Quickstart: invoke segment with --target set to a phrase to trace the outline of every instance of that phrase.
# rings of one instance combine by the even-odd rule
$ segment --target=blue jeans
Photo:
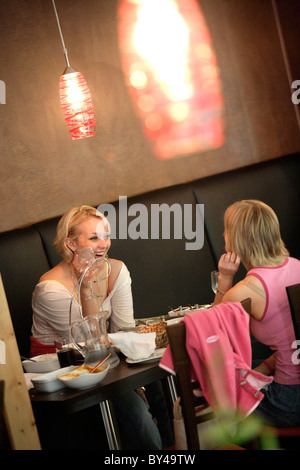
[[[300,384],[294,385],[283,385],[276,382],[272,382],[265,391],[262,390],[265,396],[254,412],[254,414],[267,424],[280,427],[291,427],[300,425]]]
[[[165,398],[162,384],[159,380],[146,386],[146,392],[145,390],[146,397],[150,406],[150,411],[152,415],[156,418],[157,422],[157,426],[159,430],[162,442],[162,445],[164,449],[174,445],[173,423],[169,415],[167,404]]]
[[[149,411],[149,407],[136,391],[131,391],[111,399],[114,408],[124,450],[162,450],[162,441],[157,427],[154,423],[151,415]]]

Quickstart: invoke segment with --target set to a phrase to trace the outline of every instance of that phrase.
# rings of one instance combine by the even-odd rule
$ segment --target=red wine
[[[62,349],[64,350],[58,352],[57,354],[58,358],[61,368],[66,367],[72,365],[76,365],[78,364],[76,356],[75,351],[73,348],[70,348],[66,349]]]

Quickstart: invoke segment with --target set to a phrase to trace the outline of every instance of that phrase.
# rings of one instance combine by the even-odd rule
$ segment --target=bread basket
[[[168,338],[166,330],[166,327],[167,323],[163,321],[159,322],[142,326],[138,329],[138,333],[146,333],[155,332],[156,334],[155,342],[156,344],[156,349],[165,348],[168,344]]]

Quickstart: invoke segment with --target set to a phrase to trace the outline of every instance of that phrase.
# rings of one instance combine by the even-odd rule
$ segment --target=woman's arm
[[[130,274],[126,266],[123,264],[122,268],[116,281],[112,292],[111,301],[112,314],[111,317],[111,332],[115,332],[121,329],[126,328],[131,328],[135,326],[134,316],[133,309],[133,302],[131,286],[132,281],[131,280]]]
[[[276,360],[275,359],[275,355],[273,354],[256,367],[254,370],[261,373],[265,375],[273,375],[275,371]]]
[[[234,276],[238,270],[240,263],[240,257],[235,253],[230,252],[223,254],[220,258],[218,265],[219,274],[218,281],[218,291],[216,294],[214,301],[214,305],[221,303],[225,294],[232,288],[233,280]]]
[[[82,316],[85,317],[98,314],[102,304],[107,295],[107,280],[106,282],[107,269],[106,262],[99,259],[86,272],[80,283],[80,301],[82,308]],[[87,268],[84,260],[79,261],[78,254],[75,254],[71,264],[75,278],[76,284]],[[78,298],[78,294],[76,292],[76,299]]]

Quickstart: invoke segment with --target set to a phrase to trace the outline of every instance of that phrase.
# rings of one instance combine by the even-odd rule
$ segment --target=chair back
[[[242,301],[241,302],[242,306],[246,312],[250,315],[251,313],[251,300],[252,299],[248,298]]]
[[[204,397],[196,397],[192,391],[196,388],[201,388],[198,382],[191,382],[191,362],[186,347],[186,328],[184,322],[180,322],[166,327],[167,333],[176,371],[176,382],[181,402],[186,434],[187,444],[189,450],[199,450],[200,446],[197,425],[202,422],[207,421],[215,417],[213,412],[202,414],[196,414],[196,410],[201,406],[209,408],[209,406]],[[251,299],[246,299],[240,303],[246,312],[250,314],[251,308]]]
[[[206,400],[202,397],[196,397],[193,393],[193,386],[200,385],[191,382],[191,362],[185,346],[186,331],[185,322],[181,322],[176,324],[167,326],[166,328],[176,370],[176,384],[180,398],[180,402],[182,409],[187,441],[188,450],[199,450],[200,447],[197,428],[197,424],[202,421],[196,417],[195,407],[201,405],[208,406]]]
[[[300,340],[300,284],[290,286],[286,287],[287,294],[289,302],[291,313],[292,318],[295,332],[295,336],[297,340]]]

